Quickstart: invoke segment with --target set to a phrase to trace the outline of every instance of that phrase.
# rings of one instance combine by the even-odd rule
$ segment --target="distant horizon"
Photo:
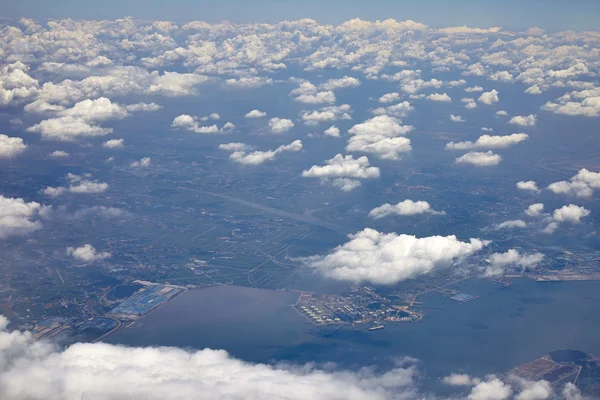
[[[216,2],[208,0],[177,0],[166,6],[158,0],[125,0],[121,1],[109,0],[101,2],[65,0],[57,3],[38,0],[24,0],[6,5],[2,16],[9,19],[28,18],[39,20],[66,19],[87,20],[111,20],[128,17],[148,21],[166,20],[178,23],[184,23],[192,21],[204,21],[212,24],[226,22],[237,24],[254,23],[274,23],[284,21],[294,21],[306,18],[325,24],[336,25],[355,18],[371,21],[393,19],[400,21],[412,20],[435,28],[461,26],[478,27],[499,27],[512,31],[522,31],[532,27],[538,27],[549,32],[570,30],[581,31],[600,31],[600,2],[587,0],[562,1],[516,0],[507,0],[501,3],[484,0],[459,0],[451,2],[440,0],[415,1],[409,0],[374,0],[366,4],[355,1],[331,0],[327,1],[307,0],[300,4],[287,0],[261,0],[253,2],[234,0]]]

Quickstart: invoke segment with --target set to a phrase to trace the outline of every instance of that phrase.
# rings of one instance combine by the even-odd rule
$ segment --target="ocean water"
[[[292,309],[298,293],[225,286],[190,291],[109,338],[108,342],[139,346],[175,346],[191,348],[222,348],[243,359],[258,362],[289,361],[300,363],[311,362],[334,362],[348,368],[370,365],[380,365],[399,357],[410,356],[419,359],[430,377],[444,376],[452,372],[464,372],[477,375],[504,372],[517,364],[534,359],[556,349],[576,349],[600,355],[600,282],[576,282],[538,283],[525,279],[516,279],[512,286],[483,296],[477,300],[462,304],[443,299],[434,299],[437,307],[443,308],[418,323],[388,324],[383,330],[369,332],[363,327],[356,332],[348,325],[332,336],[333,329],[316,329]]]

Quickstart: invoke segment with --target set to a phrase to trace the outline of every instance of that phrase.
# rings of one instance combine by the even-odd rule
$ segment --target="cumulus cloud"
[[[375,219],[380,219],[390,215],[410,216],[420,214],[444,215],[445,211],[437,211],[433,210],[428,202],[424,201],[413,201],[408,199],[394,205],[387,203],[373,209],[369,212],[369,216]]]
[[[523,228],[527,227],[527,223],[525,221],[521,220],[509,220],[498,224],[495,226],[495,230],[511,229],[518,228]]]
[[[485,247],[489,242],[478,239],[472,239],[468,242],[462,242],[454,236],[435,236],[420,238],[410,235],[390,233],[381,233],[373,229],[368,228],[355,234],[349,235],[349,241],[335,248],[328,255],[318,255],[302,258],[304,264],[319,271],[325,275],[334,279],[356,282],[370,282],[376,284],[394,284],[401,281],[430,273],[435,269],[447,267],[471,255]]]
[[[466,121],[462,116],[458,116],[453,114],[450,115],[450,120],[453,122],[466,122]]]
[[[412,126],[404,125],[400,125],[400,120],[396,118],[385,115],[380,115],[367,120],[361,123],[355,125],[347,132],[352,135],[371,135],[369,134],[381,135],[389,137],[393,137],[410,133],[414,129]]]
[[[324,131],[324,134],[328,136],[337,137],[341,136],[340,135],[340,129],[335,126],[332,126],[330,127]]]
[[[360,80],[353,77],[345,76],[343,78],[335,79],[331,79],[322,84],[320,87],[326,90],[334,90],[342,88],[352,87],[356,87],[360,85]]]
[[[61,117],[59,118],[53,118],[45,120],[26,129],[29,132],[33,132],[40,133],[43,138],[54,140],[67,141],[72,141],[80,137],[104,136],[112,132],[112,128],[105,128],[98,126],[91,125],[83,120],[78,118],[70,117]]]
[[[458,158],[454,161],[459,164],[469,164],[477,166],[489,166],[498,165],[502,159],[500,155],[494,154],[491,150],[486,152],[470,152]]]
[[[520,268],[522,273],[526,269],[534,268],[542,262],[545,256],[541,253],[532,253],[528,254],[522,253],[515,249],[511,249],[504,253],[494,253],[486,260],[490,263],[486,268],[484,274],[486,276],[498,276],[504,274],[507,268],[511,266]]]
[[[406,101],[393,105],[385,107],[379,107],[370,111],[376,115],[387,115],[391,117],[402,118],[407,116],[410,112],[414,111],[414,107],[407,101]]]
[[[235,129],[235,125],[229,122],[226,123],[220,128],[215,124],[208,126],[201,126],[197,120],[202,120],[196,116],[192,116],[184,114],[175,117],[171,125],[174,128],[178,129],[182,129],[193,132],[197,133],[206,134],[221,134],[228,133]]]
[[[466,88],[464,90],[469,93],[474,92],[483,92],[483,88],[479,86],[474,86]]]
[[[254,109],[247,113],[244,117],[247,118],[259,118],[266,117],[268,113],[260,111],[256,109]]]
[[[27,147],[24,143],[22,138],[16,137],[10,137],[4,134],[0,134],[0,159],[5,159],[12,158],[19,154],[23,152]]]
[[[284,133],[288,131],[295,126],[294,122],[292,120],[288,119],[284,119],[275,117],[276,118],[271,118],[268,123],[270,129],[272,133]]]
[[[592,213],[584,207],[572,204],[568,204],[558,209],[555,209],[551,216],[547,218],[547,225],[542,232],[545,233],[552,233],[558,228],[560,224],[565,222],[575,224],[579,224],[582,219],[590,215]]]
[[[149,157],[143,157],[141,160],[133,162],[130,165],[130,167],[135,168],[145,168],[150,166],[151,162],[151,158]]]
[[[396,101],[400,98],[400,94],[395,92],[391,93],[388,93],[381,96],[378,101],[381,103],[390,103]]]
[[[499,100],[498,91],[494,89],[488,92],[486,92],[482,93],[478,99],[479,102],[487,105],[491,105],[497,103]]]
[[[536,124],[537,119],[535,115],[531,114],[527,116],[515,116],[510,119],[508,123],[523,126],[535,126]]]
[[[314,104],[335,103],[336,97],[333,91],[324,91],[311,94],[304,94],[300,95],[293,100],[307,104]]]
[[[427,99],[432,101],[441,102],[451,102],[452,100],[450,96],[446,93],[441,94],[439,93],[433,93],[425,97]]]
[[[347,103],[339,106],[328,106],[324,107],[319,110],[309,111],[303,113],[301,118],[303,122],[307,125],[318,125],[319,123],[331,121],[339,119],[351,119],[350,112],[350,107]]]
[[[256,77],[242,77],[238,79],[233,78],[225,80],[225,85],[231,87],[241,89],[248,89],[257,88],[266,85],[272,84],[273,82],[272,78],[255,76]]]
[[[340,188],[345,191],[350,191],[360,186],[360,181],[357,179],[371,179],[380,177],[380,168],[370,166],[367,156],[363,156],[356,159],[351,155],[346,155],[338,154],[331,159],[326,161],[324,166],[313,165],[311,168],[302,172],[302,177],[316,178],[320,178],[322,182],[327,182],[332,181],[333,185]]]
[[[21,198],[11,198],[0,195],[0,239],[4,239],[10,236],[23,236],[43,228],[40,219],[51,209],[36,202],[27,202]]]
[[[528,191],[539,192],[540,191],[535,181],[518,181],[516,185],[519,190],[524,190]]]
[[[600,172],[593,172],[583,168],[574,176],[568,181],[563,181],[555,182],[549,185],[548,189],[557,194],[564,194],[579,197],[590,197],[593,195],[594,189],[600,189]]]
[[[124,146],[124,139],[112,139],[103,143],[103,147],[108,148],[123,148]]]
[[[92,194],[101,193],[107,190],[109,186],[107,183],[96,180],[92,180],[90,174],[86,174],[82,176],[69,173],[66,178],[70,181],[69,192],[79,194]]]
[[[461,102],[465,104],[465,108],[469,109],[473,109],[477,107],[477,105],[474,98],[463,98],[462,97]]]
[[[50,152],[50,157],[57,158],[65,158],[69,156],[69,153],[66,152],[61,150],[56,150],[51,153]]]
[[[52,197],[52,198],[57,197],[65,193],[67,188],[63,187],[46,187],[42,192],[45,196]]]
[[[352,152],[360,152],[373,154],[383,159],[398,159],[400,153],[410,152],[412,149],[410,139],[398,136],[410,133],[414,128],[407,125],[401,125],[399,119],[385,115],[380,115],[353,126],[348,132],[352,136],[348,140],[346,150]]]
[[[456,142],[450,142],[446,144],[446,149],[451,150],[486,149],[490,149],[507,148],[513,145],[528,139],[528,135],[524,133],[515,133],[510,135],[500,136],[482,135],[474,142],[469,141],[454,143]]]
[[[540,216],[544,209],[544,204],[540,203],[536,203],[531,205],[525,210],[525,214],[531,217],[535,217]]]
[[[77,343],[62,350],[44,341],[36,341],[29,332],[7,332],[8,321],[0,315],[0,339],[4,345],[0,351],[3,361],[0,372],[3,384],[0,390],[0,397],[6,400],[86,399],[145,399],[149,400],[170,399],[266,399],[315,400],[345,399],[356,400],[381,400],[395,398],[408,398],[416,396],[416,381],[419,374],[413,363],[403,362],[392,368],[378,373],[375,369],[366,367],[353,372],[333,368],[319,369],[312,365],[273,365],[249,363],[232,357],[226,351],[208,349],[193,351],[170,347],[148,348],[118,346],[104,343]]]
[[[95,249],[91,244],[85,244],[77,248],[73,247],[67,247],[66,251],[67,255],[72,256],[74,259],[86,262],[90,262],[99,261],[111,257],[111,253],[107,252],[100,252]]]
[[[277,155],[284,152],[297,152],[303,149],[303,144],[299,139],[287,145],[283,145],[273,150],[249,152],[249,147],[242,143],[235,143],[223,144],[219,146],[222,149],[232,151],[234,152],[229,156],[234,162],[245,165],[258,165],[268,161],[274,160]]]

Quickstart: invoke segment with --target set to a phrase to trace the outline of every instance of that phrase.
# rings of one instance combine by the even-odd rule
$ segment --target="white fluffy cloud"
[[[38,230],[42,228],[42,224],[40,219],[50,208],[43,206],[36,202],[27,202],[21,198],[10,198],[0,195],[0,240],[10,236],[22,236]]]
[[[381,135],[389,137],[393,137],[410,133],[414,129],[412,126],[400,125],[400,121],[396,118],[385,115],[380,115],[367,120],[361,123],[355,125],[347,132],[352,135],[368,135],[372,134]]]
[[[547,219],[548,224],[543,231],[543,233],[552,233],[558,228],[560,224],[565,222],[575,224],[579,224],[582,218],[588,217],[591,213],[589,210],[584,207],[575,205],[573,204],[569,204],[555,210]]]
[[[273,150],[249,152],[250,147],[242,143],[233,143],[223,144],[219,146],[222,149],[232,151],[234,152],[229,156],[234,162],[245,165],[258,165],[268,161],[274,160],[276,156],[283,152],[297,152],[303,149],[303,144],[299,139],[287,145],[283,145]]]
[[[494,154],[491,150],[486,152],[470,152],[458,158],[454,161],[459,164],[469,164],[477,166],[489,166],[498,165],[502,159],[500,155]]]
[[[355,87],[359,86],[361,82],[357,79],[353,77],[345,76],[343,78],[335,79],[331,79],[322,84],[321,87],[326,90],[333,90],[350,87]]]
[[[538,192],[540,191],[535,181],[518,181],[516,185],[518,189],[523,190],[529,191]]]
[[[150,166],[151,162],[151,158],[149,157],[144,157],[138,161],[132,162],[130,165],[130,167],[135,168],[145,168]]]
[[[465,108],[470,109],[472,109],[477,108],[477,104],[473,98],[463,98],[462,97],[461,102],[465,104]]]
[[[490,91],[482,93],[478,99],[479,102],[487,105],[491,105],[497,103],[499,100],[498,91],[494,89]]]
[[[33,132],[40,133],[43,138],[54,140],[67,141],[72,141],[80,137],[104,136],[112,132],[112,128],[105,128],[98,126],[91,125],[87,122],[81,119],[68,116],[68,117],[53,118],[45,120],[26,129],[29,132]]]
[[[79,194],[92,194],[101,193],[107,190],[109,186],[107,183],[96,180],[92,180],[90,174],[86,174],[82,176],[69,173],[66,178],[70,181],[69,192]]]
[[[272,133],[284,133],[288,131],[295,126],[294,122],[292,120],[288,119],[284,119],[275,117],[276,118],[271,118],[268,123],[270,129]]]
[[[479,86],[471,86],[473,87],[468,87],[463,90],[466,90],[464,91],[469,93],[474,92],[483,92],[483,88]]]
[[[324,91],[311,94],[304,94],[300,95],[293,100],[307,104],[322,104],[329,103],[327,104],[335,103],[336,97],[333,91]]]
[[[403,101],[403,102],[393,105],[385,107],[379,107],[370,111],[376,115],[387,115],[391,117],[401,118],[405,117],[415,109],[408,101]]]
[[[525,221],[521,220],[509,220],[503,222],[496,225],[495,226],[495,230],[511,229],[518,228],[523,228],[527,227],[527,223]]]
[[[45,195],[52,198],[57,197],[65,193],[67,188],[63,187],[47,187],[41,192]]]
[[[420,214],[444,215],[445,211],[437,211],[433,210],[428,202],[424,201],[413,201],[408,199],[394,205],[387,203],[373,209],[369,212],[369,216],[375,219],[380,219],[390,215],[410,216]]]
[[[466,122],[466,120],[461,116],[456,115],[452,114],[450,116],[450,120],[453,122]]]
[[[504,253],[492,253],[488,259],[489,264],[486,268],[484,274],[486,276],[498,276],[503,274],[509,266],[521,268],[521,273],[526,269],[534,268],[542,262],[545,256],[541,253],[522,254],[517,249],[511,249]]]
[[[73,247],[67,247],[66,251],[67,255],[71,255],[74,259],[86,262],[90,262],[99,261],[111,257],[111,253],[107,252],[100,252],[95,249],[91,244],[85,244],[77,248]]]
[[[600,172],[593,172],[583,168],[576,175],[572,177],[570,181],[563,181],[555,182],[549,185],[548,189],[557,194],[563,194],[580,197],[592,197],[594,189],[600,189]]]
[[[4,134],[0,134],[0,159],[5,159],[12,158],[19,154],[23,152],[27,147],[24,143],[22,138],[16,137],[10,137]]]
[[[247,113],[244,117],[247,118],[259,118],[266,117],[268,113],[260,111],[256,109],[254,109]]]
[[[108,148],[123,148],[124,146],[124,139],[112,139],[103,143],[103,147]]]
[[[536,124],[537,118],[535,115],[531,114],[527,116],[515,116],[510,119],[508,123],[523,126],[535,126]]]
[[[388,93],[381,96],[378,101],[381,103],[390,103],[398,100],[400,97],[399,93],[394,92],[392,93]]]
[[[319,123],[331,121],[339,119],[343,119],[347,120],[352,118],[349,113],[351,111],[350,106],[351,105],[345,104],[338,106],[329,106],[323,107],[319,110],[309,111],[303,113],[301,118],[303,122],[307,125],[318,125]]]
[[[380,115],[353,126],[348,132],[352,137],[349,138],[346,148],[347,151],[354,152],[360,152],[374,154],[384,159],[398,159],[400,153],[405,153],[412,150],[410,139],[397,136],[407,134],[413,130],[413,126],[400,125],[400,120],[396,118],[385,115]]]
[[[536,203],[531,205],[525,210],[525,214],[531,217],[535,217],[540,216],[544,209],[544,204],[540,203]]]
[[[345,191],[350,191],[360,186],[360,181],[357,179],[371,179],[380,177],[380,168],[370,166],[367,156],[363,156],[356,159],[351,155],[346,155],[338,154],[331,159],[326,161],[324,166],[313,165],[311,168],[302,172],[302,177],[319,178],[324,182],[332,181],[333,185],[340,188]]]
[[[51,153],[50,154],[51,157],[56,158],[65,158],[69,156],[69,153],[66,152],[61,150],[56,150]]]
[[[340,135],[340,129],[335,126],[332,126],[330,127],[324,131],[324,134],[328,136],[337,137],[341,136]]]
[[[450,96],[446,93],[441,93],[443,94],[437,93],[433,93],[425,97],[427,99],[432,101],[441,102],[451,102],[452,100]]]
[[[507,148],[513,145],[528,139],[528,135],[524,133],[515,133],[510,135],[500,136],[482,135],[474,142],[469,141],[454,143],[456,142],[448,142],[445,149],[455,150],[484,149],[490,149]]]
[[[242,77],[238,79],[233,79],[233,78],[225,80],[225,85],[231,87],[241,89],[248,89],[257,88],[266,85],[272,84],[273,82],[272,78],[254,76],[256,77]]]
[[[327,255],[319,255],[307,257],[302,259],[307,266],[318,270],[326,276],[336,279],[357,282],[370,282],[376,284],[392,284],[429,273],[437,268],[447,267],[473,254],[486,246],[488,242],[478,239],[472,239],[468,242],[461,242],[454,236],[435,236],[420,238],[410,235],[390,233],[381,233],[373,229],[368,228],[355,234],[349,236],[349,242],[335,248]]]
[[[192,116],[184,114],[175,117],[171,125],[174,128],[178,129],[182,129],[193,132],[197,133],[206,134],[219,134],[228,133],[235,129],[235,125],[229,122],[226,123],[220,128],[215,124],[208,126],[201,126],[197,120],[202,120],[196,116]]]

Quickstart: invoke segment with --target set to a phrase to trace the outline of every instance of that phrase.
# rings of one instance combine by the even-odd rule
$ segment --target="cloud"
[[[380,219],[390,215],[410,216],[420,214],[424,214],[426,213],[436,215],[444,215],[445,211],[437,211],[433,210],[428,202],[424,201],[413,201],[408,199],[394,205],[387,203],[373,209],[369,212],[369,216],[375,219]]]
[[[362,400],[406,399],[417,396],[416,387],[419,372],[412,363],[405,361],[390,369],[378,373],[375,368],[365,367],[352,372],[331,367],[322,370],[312,365],[257,364],[235,359],[225,351],[208,349],[193,351],[170,347],[127,347],[101,343],[77,343],[62,350],[44,341],[36,341],[31,333],[17,331],[9,333],[6,329],[8,321],[0,315],[0,339],[4,345],[0,354],[5,361],[0,367],[0,378],[3,383],[0,394],[3,400],[38,400],[95,399],[145,399],[149,400],[170,399],[262,399],[323,400],[339,399]]]
[[[256,109],[255,109],[245,114],[244,118],[257,118],[266,117],[268,113],[260,111]]]
[[[262,151],[254,151],[249,153],[247,147],[241,143],[231,143],[219,146],[222,149],[235,151],[229,156],[234,162],[245,165],[258,165],[268,161],[274,160],[276,156],[283,152],[297,152],[303,149],[303,144],[299,139],[289,144],[280,146],[274,150]]]
[[[466,121],[462,116],[458,116],[453,114],[450,115],[450,120],[453,122],[466,122]]]
[[[82,218],[91,214],[110,219],[123,218],[129,217],[131,214],[127,211],[120,208],[113,207],[99,206],[93,206],[91,207],[83,208],[75,212],[73,216],[75,218]]]
[[[531,205],[525,210],[525,214],[531,217],[536,217],[540,215],[544,209],[544,204],[540,203],[536,203]]]
[[[272,133],[284,133],[288,131],[295,126],[294,122],[292,120],[288,119],[283,119],[275,117],[276,118],[271,118],[268,123],[270,129]]]
[[[108,148],[123,148],[124,146],[124,139],[112,139],[103,143],[103,147]]]
[[[324,107],[319,110],[312,111],[303,113],[301,118],[306,125],[318,125],[319,123],[341,119],[351,119],[351,116],[349,115],[350,107],[347,103],[339,106],[328,106]]]
[[[561,223],[567,222],[574,224],[579,224],[582,218],[589,216],[592,213],[584,207],[570,204],[555,210],[547,219],[548,224],[541,232],[550,234],[556,231]]]
[[[470,87],[463,89],[466,90],[464,91],[469,93],[474,92],[483,92],[483,88],[479,86],[472,86],[474,87]]]
[[[102,260],[111,257],[111,253],[107,252],[98,252],[91,244],[85,244],[77,248],[73,247],[67,247],[66,251],[67,255],[71,255],[74,259],[86,262],[93,262]]]
[[[539,85],[533,85],[525,90],[524,93],[534,95],[539,95],[543,93],[543,91],[537,86]]]
[[[486,92],[482,93],[478,99],[479,102],[487,105],[491,105],[496,103],[499,101],[498,92],[496,89]]]
[[[141,160],[133,162],[130,165],[130,167],[135,168],[145,168],[151,165],[151,158],[149,157],[143,157]]]
[[[579,197],[590,197],[593,195],[594,189],[600,189],[600,173],[590,171],[584,168],[583,167],[576,175],[572,177],[570,181],[563,181],[555,182],[549,185],[548,189],[557,194],[564,194]]]
[[[191,73],[181,73],[165,71],[163,75],[158,75],[153,77],[151,85],[146,90],[147,93],[164,95],[170,97],[174,97],[192,95],[196,93],[195,86],[205,82],[209,79],[207,76]]]
[[[387,93],[380,97],[378,101],[381,103],[390,103],[398,100],[400,97],[399,93],[394,93]]]
[[[57,197],[65,193],[67,189],[64,187],[46,187],[42,192],[45,196],[52,197],[52,198]]]
[[[514,133],[514,134],[503,136],[482,135],[474,142],[469,141],[454,143],[456,142],[450,142],[446,144],[446,149],[451,150],[487,149],[492,149],[507,148],[513,145],[528,139],[528,135],[524,133]]]
[[[535,126],[536,124],[537,119],[535,115],[531,114],[527,116],[515,116],[510,119],[508,123],[523,126]]]
[[[496,115],[499,116],[508,116],[508,113],[504,110],[500,110],[496,112]]]
[[[0,134],[0,159],[7,159],[12,158],[23,152],[27,147],[24,143],[22,138],[16,137],[10,137],[4,134]]]
[[[477,166],[489,166],[498,165],[502,159],[500,155],[494,154],[491,150],[486,152],[470,152],[456,159],[455,162],[459,164],[471,164]]]
[[[10,236],[23,236],[38,230],[42,228],[42,224],[39,218],[42,217],[49,211],[49,207],[40,204],[36,202],[27,202],[21,198],[10,198],[0,195],[0,239],[4,239]]]
[[[341,136],[340,135],[340,130],[336,126],[332,126],[330,127],[324,131],[324,134],[328,136],[337,137]]]
[[[396,118],[385,115],[380,115],[367,120],[361,123],[355,125],[347,132],[352,135],[381,135],[389,137],[393,137],[410,133],[414,129],[412,126],[400,125],[400,121]]]
[[[235,125],[229,122],[226,123],[220,128],[215,124],[208,126],[201,126],[198,122],[199,118],[195,116],[191,116],[186,114],[183,114],[176,117],[172,122],[171,127],[178,129],[182,129],[193,132],[197,133],[206,134],[221,134],[230,133],[235,127]]]
[[[427,96],[426,95],[426,99],[433,101],[440,102],[451,102],[452,100],[450,96],[445,93],[442,94],[438,93],[434,93]]]
[[[220,144],[218,148],[224,150],[229,151],[247,151],[251,149],[251,146],[248,145],[243,143],[237,142],[230,142],[232,143]]]
[[[79,194],[92,194],[101,193],[107,190],[109,186],[107,183],[96,180],[90,180],[91,175],[87,174],[82,176],[69,173],[66,178],[70,181],[69,192]]]
[[[518,181],[516,185],[518,189],[523,190],[538,192],[540,191],[537,186],[537,183],[534,181]]]
[[[462,97],[461,102],[465,104],[465,108],[469,109],[473,109],[477,107],[477,105],[474,98],[463,98]]]
[[[272,84],[273,82],[272,78],[262,77],[257,76],[255,77],[242,77],[238,79],[229,79],[225,80],[225,85],[230,87],[242,89],[250,89]]]
[[[509,220],[504,222],[503,222],[495,226],[495,230],[511,229],[518,228],[523,228],[527,227],[527,223],[525,221],[521,220]]]
[[[491,80],[496,81],[507,82],[511,82],[513,79],[513,75],[511,74],[507,71],[499,71],[494,73],[489,76]]]
[[[346,243],[335,248],[328,255],[318,255],[302,258],[304,264],[319,271],[326,276],[334,279],[355,282],[369,282],[375,284],[394,284],[404,280],[427,274],[436,269],[448,267],[453,264],[460,261],[485,247],[489,243],[478,239],[472,239],[468,242],[461,242],[454,236],[435,236],[420,238],[410,235],[390,233],[381,233],[373,229],[368,228],[355,234],[349,235],[350,240]]]
[[[56,150],[51,153],[50,152],[50,157],[57,158],[64,158],[69,157],[69,153],[66,152],[61,150]]]
[[[403,118],[410,114],[415,108],[407,101],[405,101],[400,103],[393,105],[385,107],[381,107],[371,110],[372,113],[376,115],[387,115],[391,117]]]
[[[331,103],[335,103],[336,97],[333,91],[324,91],[313,94],[304,94],[300,95],[293,100],[307,104],[316,104]]]
[[[473,378],[466,374],[458,374],[454,373],[442,379],[445,384],[452,386],[472,386],[476,385],[482,381],[476,378]]]
[[[353,77],[345,76],[343,78],[337,79],[331,79],[322,84],[321,87],[326,90],[333,90],[350,87],[355,87],[359,86],[361,82],[357,79]]]
[[[511,249],[504,253],[494,253],[486,260],[491,264],[487,266],[484,273],[485,276],[498,276],[504,274],[508,266],[521,267],[521,274],[526,269],[534,268],[542,262],[545,256],[541,253],[522,254],[517,249]]]
[[[41,121],[41,122],[26,129],[26,131],[40,133],[43,138],[47,139],[65,141],[72,141],[80,137],[86,137],[103,136],[112,132],[112,128],[103,128],[99,126],[93,126],[81,119],[72,117],[67,117],[53,118]]]
[[[354,189],[360,186],[358,179],[371,179],[380,177],[380,168],[370,166],[367,156],[363,156],[356,159],[351,155],[346,155],[338,154],[330,160],[325,161],[326,165],[322,166],[313,165],[311,168],[302,172],[302,177],[319,178],[324,182],[332,181],[333,185],[342,188],[342,190],[347,191]]]
[[[499,378],[494,378],[494,379],[487,381],[482,382],[475,386],[472,390],[468,396],[468,400],[507,400],[512,393],[511,387],[503,382]]]

